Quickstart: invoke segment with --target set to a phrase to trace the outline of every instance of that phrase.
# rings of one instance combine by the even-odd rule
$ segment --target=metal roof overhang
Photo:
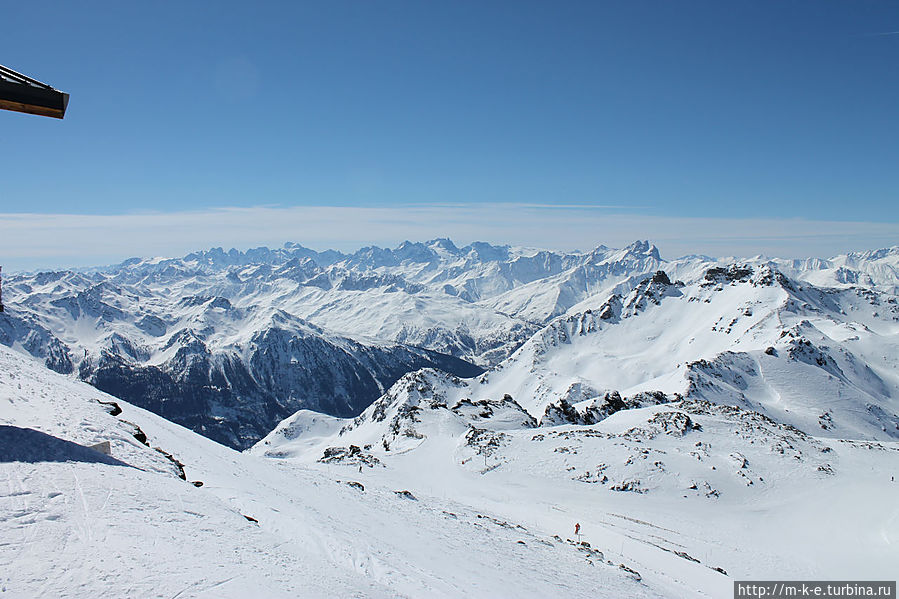
[[[49,86],[0,65],[0,109],[8,110],[63,119],[69,99],[69,94],[57,90]]]

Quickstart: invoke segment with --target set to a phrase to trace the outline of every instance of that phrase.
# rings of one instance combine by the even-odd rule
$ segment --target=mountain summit
[[[512,356],[533,352],[551,339],[581,335],[576,330],[598,331],[601,351],[589,350],[591,357],[559,358],[545,369],[533,354],[516,383],[495,393],[511,392],[539,421],[546,406],[565,397],[565,388],[577,382],[598,392],[611,387],[623,393],[656,386],[666,392],[684,393],[684,385],[663,383],[659,377],[683,377],[684,364],[698,360],[717,360],[722,351],[755,351],[777,346],[785,326],[769,328],[767,322],[787,322],[785,314],[801,314],[795,325],[824,313],[835,323],[855,322],[839,312],[862,314],[848,296],[861,292],[880,307],[869,328],[893,317],[899,258],[896,248],[819,260],[793,261],[754,259],[740,265],[695,256],[667,262],[652,243],[641,239],[620,250],[600,245],[590,252],[559,252],[475,242],[460,248],[449,239],[405,242],[394,248],[367,247],[350,254],[314,251],[296,243],[242,251],[217,248],[168,259],[134,259],[94,272],[51,272],[8,276],[4,288],[7,311],[0,315],[0,342],[38,357],[57,372],[72,373],[103,390],[147,408],[233,447],[244,448],[259,440],[282,419],[303,408],[341,417],[356,417],[406,373],[432,367],[466,378],[494,367],[512,373]],[[804,331],[799,337],[834,350],[833,324],[816,326],[826,338]],[[753,340],[734,337],[741,322],[754,322]],[[896,413],[878,394],[867,403],[887,415]],[[641,343],[634,340],[663,339],[673,333],[690,341]],[[577,380],[560,377],[569,363],[576,365]],[[614,347],[628,348],[630,359],[616,361]],[[730,336],[713,335],[701,343],[710,329],[731,331]],[[740,308],[721,300],[738,294]],[[776,290],[761,284],[764,279],[779,283]],[[848,348],[861,364],[867,358]]]

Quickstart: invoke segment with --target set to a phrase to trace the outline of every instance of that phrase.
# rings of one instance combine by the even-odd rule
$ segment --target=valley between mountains
[[[152,596],[665,597],[730,596],[735,579],[895,580],[899,574],[899,350],[899,247],[819,259],[663,257],[650,242],[570,253],[437,239],[345,254],[289,244],[280,249],[208,250],[177,258],[133,259],[111,267],[8,275],[3,281],[0,352],[0,596]]]

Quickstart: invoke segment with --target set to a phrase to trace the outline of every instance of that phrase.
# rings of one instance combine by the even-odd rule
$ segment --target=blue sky
[[[238,247],[313,239],[319,248],[398,242],[435,228],[466,242],[497,205],[519,215],[532,213],[536,239],[499,221],[487,241],[583,247],[616,241],[615,235],[653,238],[653,223],[727,221],[738,243],[720,231],[715,244],[695,248],[706,253],[792,253],[769,239],[771,225],[792,220],[871,223],[872,235],[853,224],[854,237],[834,232],[827,243],[792,244],[796,255],[899,244],[899,3],[886,1],[618,2],[453,2],[77,2],[8,3],[3,9],[0,62],[72,94],[65,121],[1,111],[0,232],[6,239],[28,237],[29,246],[0,242],[0,253],[22,268],[118,259],[170,247],[173,254],[213,244]],[[96,247],[96,234],[57,217],[63,213],[127,217],[134,229],[120,241]],[[411,207],[466,206],[441,212],[440,221],[382,228],[392,212],[399,220]],[[236,210],[255,210],[254,231],[227,229],[216,216]],[[303,207],[333,208],[348,224],[332,219],[303,228]],[[185,212],[195,216],[193,233],[166,245],[167,223],[184,222]],[[595,232],[573,237],[564,219],[595,222]],[[70,253],[50,249],[63,230],[76,244]],[[274,221],[289,213],[296,217],[295,236]],[[382,220],[369,221],[345,207],[380,211]],[[27,213],[40,234],[24,235],[20,213]],[[815,224],[796,225],[813,233]]]

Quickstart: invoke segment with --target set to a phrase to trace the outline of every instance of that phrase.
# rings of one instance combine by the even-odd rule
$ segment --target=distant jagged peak
[[[278,266],[274,272],[278,277],[297,278],[308,278],[320,272],[320,265],[311,257],[303,256],[301,257],[294,257],[282,264]]]
[[[586,255],[588,262],[600,262],[604,260],[608,257],[610,253],[614,252],[615,250],[605,245],[601,244],[596,246],[593,250]]]
[[[393,249],[371,245],[362,247],[351,254],[345,254],[334,250],[318,251],[310,249],[296,242],[285,242],[282,247],[273,249],[263,246],[242,250],[233,248],[226,250],[220,246],[189,253],[179,258],[130,258],[109,269],[113,271],[125,271],[134,273],[166,271],[173,275],[178,269],[201,273],[236,267],[267,265],[277,268],[310,260],[320,267],[325,268],[339,263],[349,267],[374,268],[399,266],[403,264],[445,263],[464,258],[470,263],[509,262],[522,257],[528,258],[544,254],[582,258],[592,262],[613,261],[629,262],[650,260],[661,261],[657,247],[646,240],[639,240],[619,251],[600,244],[590,252],[561,252],[506,245],[496,245],[482,241],[476,241],[460,248],[450,238],[444,237],[421,242],[406,240]]]
[[[704,254],[694,253],[687,254],[677,257],[675,260],[679,262],[715,262],[717,259],[714,257]]]
[[[650,258],[661,262],[661,257],[658,248],[647,240],[637,240],[623,249],[624,255],[641,258]]]
[[[663,262],[658,249],[655,245],[645,240],[638,240],[623,248],[617,249],[601,245],[585,255],[585,264],[606,265],[614,264],[625,265],[631,265],[635,264],[646,265],[650,263],[660,264]]]
[[[298,250],[303,251],[303,250],[310,251],[305,247],[298,243],[290,241],[288,241],[283,244],[283,249],[290,251],[294,251]]]
[[[326,266],[345,258],[344,254],[331,250],[320,252],[305,247],[295,242],[286,242],[283,247],[273,249],[263,246],[241,250],[233,248],[226,251],[221,246],[189,253],[179,258],[130,258],[108,269],[114,271],[157,271],[168,268],[180,268],[197,269],[202,272],[211,269],[215,270],[236,267],[263,265],[279,266],[295,259],[303,260],[310,259],[320,266]]]
[[[498,246],[492,245],[486,242],[477,241],[465,246],[461,251],[465,253],[470,259],[475,259],[479,261],[508,261],[510,258],[510,246],[506,245],[502,246]]]
[[[899,246],[891,246],[891,247],[850,252],[832,257],[828,259],[817,257],[812,257],[788,259],[782,259],[774,258],[769,261],[777,263],[798,271],[816,271],[837,269],[845,267],[856,269],[866,269],[866,267],[874,267],[883,266],[894,269],[899,268]]]
[[[200,265],[217,266],[222,266],[256,264],[269,264],[278,265],[297,257],[309,257],[314,259],[319,253],[295,243],[289,243],[283,248],[272,249],[262,246],[241,251],[231,247],[226,253],[221,247],[216,247],[209,250],[191,253],[181,259],[185,262],[194,262]]]
[[[394,252],[400,262],[427,263],[439,260],[440,256],[434,250],[424,243],[420,242],[413,242],[406,240],[395,249]]]
[[[363,247],[358,250],[341,262],[341,265],[350,268],[354,267],[375,268],[385,266],[397,266],[399,263],[393,251],[389,249],[372,245]]]
[[[888,258],[895,258],[899,259],[899,245],[891,246],[891,247],[872,250],[867,250],[855,252],[849,252],[843,256],[839,256],[833,259],[835,262],[837,258],[843,257],[858,261],[871,261],[882,260]]]
[[[354,267],[373,268],[399,266],[405,263],[428,263],[439,262],[448,257],[452,258],[462,253],[449,239],[435,239],[427,242],[414,242],[406,240],[393,249],[379,247],[374,245],[361,248],[350,256],[344,263],[346,267]]]
[[[127,268],[135,266],[146,262],[163,260],[165,258],[148,258],[133,257],[126,259],[117,265],[118,268]]]
[[[432,249],[438,251],[442,250],[450,254],[456,255],[460,255],[460,250],[449,237],[437,238],[427,241],[425,245]]]

